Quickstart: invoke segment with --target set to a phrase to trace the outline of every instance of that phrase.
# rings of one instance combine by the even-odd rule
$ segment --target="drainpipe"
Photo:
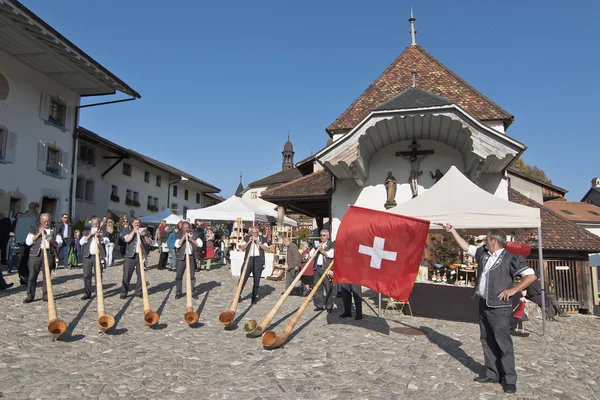
[[[74,217],[75,210],[74,193],[74,189],[76,177],[75,175],[77,158],[79,135],[78,127],[79,115],[79,111],[81,108],[85,108],[131,101],[138,99],[135,97],[131,97],[132,98],[90,104],[81,106],[76,106],[75,111],[75,115],[73,127],[73,140],[72,155],[70,183],[69,202],[69,214],[71,218]]]

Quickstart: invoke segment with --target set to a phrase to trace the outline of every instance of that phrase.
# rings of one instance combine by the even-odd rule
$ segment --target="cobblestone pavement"
[[[2,351],[0,355],[0,397],[8,399],[52,398],[77,399],[139,398],[164,399],[433,399],[494,399],[501,398],[544,399],[594,399],[600,397],[599,381],[600,320],[592,316],[576,315],[548,324],[549,335],[541,337],[541,320],[535,319],[526,325],[532,336],[514,339],[519,379],[516,396],[505,395],[499,385],[479,384],[473,382],[483,363],[477,325],[404,316],[392,311],[384,318],[377,318],[371,299],[366,299],[365,320],[341,319],[339,309],[330,314],[313,312],[312,304],[301,318],[290,340],[284,347],[274,350],[264,350],[259,338],[248,338],[243,332],[243,324],[250,319],[262,320],[275,303],[283,289],[283,283],[262,280],[259,304],[250,307],[248,283],[236,316],[237,329],[225,330],[217,316],[229,306],[236,284],[227,267],[196,273],[200,299],[193,301],[200,315],[198,327],[190,328],[183,320],[186,299],[175,300],[174,273],[152,268],[147,272],[152,309],[160,314],[160,325],[154,329],[144,326],[142,300],[134,297],[121,300],[118,295],[122,269],[120,263],[105,271],[106,312],[115,316],[117,323],[111,334],[97,334],[96,300],[80,301],[83,292],[81,270],[58,270],[54,276],[54,288],[59,318],[68,323],[68,330],[59,341],[52,342],[47,331],[47,303],[37,300],[29,305],[20,303],[25,297],[24,286],[0,293]],[[295,296],[289,298],[273,321],[276,331],[280,333],[304,298]],[[413,326],[427,331],[426,335],[411,336],[390,332],[391,327]],[[16,275],[7,276],[8,282],[15,282]],[[150,266],[157,261],[153,255]]]

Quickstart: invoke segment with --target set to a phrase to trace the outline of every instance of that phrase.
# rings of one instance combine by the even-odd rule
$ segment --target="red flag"
[[[352,206],[343,218],[336,237],[334,279],[335,283],[344,283],[359,284],[400,301],[407,301],[413,288],[420,264],[425,243],[429,229],[429,221],[373,210]]]

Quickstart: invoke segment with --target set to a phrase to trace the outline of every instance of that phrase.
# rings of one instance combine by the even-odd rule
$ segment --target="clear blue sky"
[[[281,170],[281,151],[290,130],[297,161],[323,148],[328,138],[325,129],[410,43],[408,18],[411,5],[416,15],[417,40],[428,52],[516,117],[507,134],[529,146],[523,157],[527,163],[539,165],[557,185],[569,190],[568,200],[579,201],[590,186],[591,178],[600,175],[598,160],[600,113],[598,107],[599,77],[600,2],[528,1],[412,1],[273,1],[141,1],[22,0],[26,6],[140,93],[143,99],[133,102],[83,110],[80,124],[109,139],[170,164],[220,187],[225,198],[233,194],[243,170],[245,184]],[[106,98],[91,98],[83,102],[95,102]]]

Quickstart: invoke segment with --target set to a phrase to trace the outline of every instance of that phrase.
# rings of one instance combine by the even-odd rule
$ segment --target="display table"
[[[458,321],[479,323],[479,296],[472,297],[474,288],[466,286],[459,286],[430,283],[417,283],[415,284],[409,300],[412,309],[413,315],[422,317]],[[404,314],[411,315],[407,307],[403,307]]]
[[[241,251],[230,251],[231,270],[232,276],[240,276],[244,261],[245,252]],[[273,269],[274,253],[265,253],[265,265],[261,275],[261,277],[265,278],[272,275]]]

